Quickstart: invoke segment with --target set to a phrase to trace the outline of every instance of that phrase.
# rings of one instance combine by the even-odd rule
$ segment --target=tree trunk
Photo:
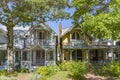
[[[7,27],[7,29],[8,33],[7,31],[8,41],[7,49],[8,61],[8,73],[14,72],[14,58],[13,45],[14,38],[13,37],[13,27]]]

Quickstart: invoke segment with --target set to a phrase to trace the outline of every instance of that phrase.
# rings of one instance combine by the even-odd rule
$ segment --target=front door
[[[44,66],[45,62],[45,52],[42,50],[37,50],[36,53],[36,65],[39,66]]]
[[[103,56],[104,58],[103,54],[104,54],[102,50],[96,50],[98,49],[94,50],[91,50],[90,53],[90,62],[93,64],[102,64],[103,62]]]
[[[82,61],[82,51],[80,50],[74,50],[72,53],[72,59],[76,61]]]

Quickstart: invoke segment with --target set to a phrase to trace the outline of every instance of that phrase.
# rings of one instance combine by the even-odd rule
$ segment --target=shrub
[[[23,73],[29,73],[29,69],[25,68],[22,68],[18,70],[18,72]]]
[[[105,66],[103,66],[99,71],[98,69],[98,74],[101,75],[107,76],[120,77],[120,62],[112,62],[110,63]]]
[[[78,62],[72,61],[68,64],[70,64],[68,67],[68,71],[70,72],[69,75],[73,80],[82,80],[84,75],[87,74],[87,70],[86,63],[84,62],[79,62],[81,61]]]
[[[50,76],[56,73],[57,72],[61,71],[60,70],[59,66],[55,65],[50,65],[49,67],[48,65],[49,74]]]
[[[0,70],[0,76],[3,75],[8,75],[7,70]]]
[[[43,75],[48,75],[49,73],[49,68],[48,70],[47,66],[43,66],[39,67],[36,71],[36,73]]]
[[[68,71],[69,65],[70,67],[72,63],[73,65],[74,61],[70,60],[72,61],[66,61],[62,62],[59,66],[61,70],[66,71]]]

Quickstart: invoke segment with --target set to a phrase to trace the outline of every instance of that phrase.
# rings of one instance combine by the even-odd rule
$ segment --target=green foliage
[[[36,73],[43,75],[48,75],[49,74],[49,70],[47,66],[40,66],[36,71]]]
[[[101,69],[96,70],[94,71],[98,73],[97,74],[104,76],[111,76],[116,77],[120,77],[120,62],[112,62],[107,65],[102,67]]]
[[[18,72],[23,73],[29,73],[29,69],[23,68],[21,68],[21,70],[20,68]]]
[[[7,70],[0,70],[0,76],[3,75],[8,75]]]
[[[74,0],[73,2],[73,6],[77,9],[76,10],[73,16],[74,16],[74,22],[77,26],[81,27],[81,31],[82,29],[83,33],[86,33],[92,35],[97,38],[99,39],[103,38],[101,39],[108,39],[110,38],[116,40],[116,39],[120,39],[120,30],[119,32],[120,28],[120,0],[110,0],[110,2],[105,2],[107,3],[103,2],[106,0],[99,1],[101,0]],[[96,9],[93,7],[98,6],[98,5],[103,7],[100,7]]]
[[[48,66],[43,66],[39,67],[36,71],[36,73],[43,75],[51,75],[55,74],[55,73],[60,71],[60,68],[56,65],[52,65]]]
[[[70,75],[71,78],[72,76],[73,80],[82,80],[84,75],[88,73],[87,72],[86,63],[84,62],[73,62],[69,68],[68,69],[69,73],[70,72],[69,76]]]
[[[100,38],[110,39],[108,38],[115,39],[119,39],[120,38],[120,34],[119,30],[120,28],[119,23],[120,25],[119,21],[120,23],[120,15],[118,14],[114,15],[114,13],[110,13],[106,14],[102,13],[104,14],[101,13],[101,14],[95,16],[87,14],[86,13],[83,17],[83,22],[80,24],[83,31],[83,32],[87,32],[88,34],[92,34],[93,35],[97,38],[102,39]]]
[[[63,61],[59,66],[62,71],[67,71],[67,66],[69,66],[68,62],[67,61]]]
[[[62,71],[68,71],[69,67],[75,62],[71,60],[69,61],[63,61],[59,66]]]
[[[59,66],[55,65],[50,65],[49,67],[48,65],[49,75],[51,75],[55,74],[55,73],[60,71],[60,70]]]
[[[81,80],[84,75],[87,74],[87,67],[85,62],[79,62],[81,61],[77,62],[73,61],[67,61],[69,62],[64,62],[60,64],[60,68],[63,70],[67,70],[69,72],[69,76],[74,80]]]
[[[41,80],[46,80],[47,77],[51,76],[60,71],[60,68],[56,65],[51,65],[49,66],[43,66],[39,67],[36,71],[36,73],[41,75]]]

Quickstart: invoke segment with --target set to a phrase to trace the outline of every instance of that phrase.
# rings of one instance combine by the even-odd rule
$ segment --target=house
[[[57,42],[56,44],[57,37],[56,33],[47,25],[43,23],[40,23],[35,26],[29,27],[14,27],[14,45],[15,61],[14,59],[15,63],[15,67],[16,66],[24,68],[31,68],[39,66],[44,66],[54,64],[56,64],[57,48],[57,44],[56,46]],[[3,65],[3,64],[7,58],[7,39],[6,32],[8,31],[4,31],[5,32],[1,35],[0,36],[0,66]],[[0,30],[2,31],[4,30]]]
[[[45,66],[53,64],[57,64],[56,63],[60,58],[60,61],[66,60],[67,61],[71,60],[80,61],[86,61],[96,65],[102,65],[108,62],[108,61],[115,60],[115,61],[120,60],[120,41],[105,40],[101,40],[97,39],[93,36],[89,35],[85,33],[83,35],[81,28],[76,26],[65,28],[63,30],[61,23],[59,26],[59,38],[57,38],[57,36],[55,32],[47,25],[44,23],[40,23],[35,26],[27,27],[15,27],[14,30],[14,44],[15,62],[15,66],[19,66],[23,68],[30,68],[28,69],[34,68],[40,66]],[[0,68],[1,68],[6,64],[7,60],[7,41],[6,30],[0,29],[0,32],[2,32],[0,36]],[[58,48],[58,40],[59,42],[59,51]]]
[[[54,64],[56,64],[56,54],[57,56],[56,51],[57,47],[56,46],[56,33],[47,25],[43,23],[38,24],[37,26],[33,26],[26,32],[22,38],[24,42],[24,46],[21,50],[20,54],[22,54],[18,57],[21,57],[18,61],[20,60],[21,64],[21,67],[26,68],[30,68],[36,66],[44,66]]]
[[[0,70],[4,68],[5,63],[7,59],[7,50],[6,52],[7,46],[7,40],[6,31],[1,28],[0,29]]]
[[[102,65],[106,63],[106,62],[114,59],[118,60],[120,56],[120,46],[115,45],[111,44],[113,43],[112,39],[111,41],[107,41],[103,40],[101,41],[85,33],[83,35],[81,28],[76,26],[65,28],[63,30],[61,23],[59,26],[59,31],[60,47],[60,54],[61,60],[68,60],[66,61],[70,60],[81,61],[86,61],[96,65],[96,64],[98,65]]]

